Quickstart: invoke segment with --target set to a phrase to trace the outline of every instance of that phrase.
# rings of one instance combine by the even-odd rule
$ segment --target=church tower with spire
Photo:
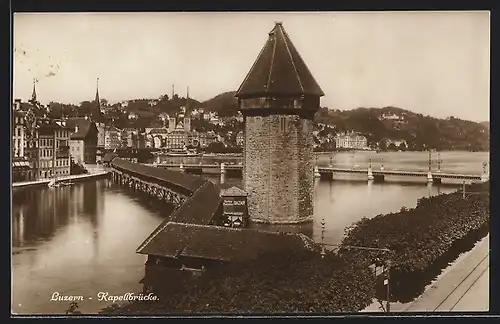
[[[96,122],[100,122],[99,123],[103,122],[103,116],[101,110],[99,92],[99,78],[97,78],[95,99],[90,114],[91,119]]]
[[[105,130],[104,117],[101,111],[99,91],[99,78],[97,78],[96,83],[96,91],[95,98],[90,115],[91,119],[95,124],[98,131],[98,136],[97,147],[101,148],[105,147]]]
[[[237,92],[238,106],[244,118],[244,166],[243,175],[250,219],[256,222],[289,224],[311,221],[313,216],[314,179],[313,174],[313,118],[320,105],[320,99],[324,94],[291,41],[282,24],[278,21],[269,34],[264,46],[256,60]]]

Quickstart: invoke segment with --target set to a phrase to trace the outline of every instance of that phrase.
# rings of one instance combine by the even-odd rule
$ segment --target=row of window
[[[46,178],[50,177],[54,174],[55,175],[68,175],[70,174],[70,170],[57,170],[53,171],[53,170],[46,171],[40,170],[39,173],[40,177]]]
[[[40,151],[40,157],[52,157],[52,149],[43,149],[41,150]]]
[[[70,160],[68,159],[56,159],[55,164],[56,167],[66,167],[70,165]],[[52,168],[53,164],[53,161],[51,160],[45,161],[43,160],[39,162],[39,167],[42,168]]]
[[[40,144],[41,148],[42,146],[46,146],[53,147],[54,143],[54,139],[39,138],[41,139],[38,140],[40,140]]]

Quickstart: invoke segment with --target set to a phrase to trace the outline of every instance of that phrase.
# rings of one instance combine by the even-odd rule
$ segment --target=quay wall
[[[72,175],[57,178],[56,182],[67,181],[77,182],[78,181],[83,181],[91,179],[96,179],[103,178],[107,177],[110,173],[107,169],[106,171],[102,171],[88,174]],[[46,186],[52,179],[43,179],[43,180],[19,182],[12,183],[12,188],[22,188],[42,186]]]

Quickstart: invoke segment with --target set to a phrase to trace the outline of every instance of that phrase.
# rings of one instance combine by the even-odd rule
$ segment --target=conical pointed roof
[[[269,33],[269,37],[251,69],[245,79],[236,93],[236,97],[244,97],[262,95],[299,95],[324,96],[324,93],[312,75],[284,29],[282,23],[277,22],[273,30]]]

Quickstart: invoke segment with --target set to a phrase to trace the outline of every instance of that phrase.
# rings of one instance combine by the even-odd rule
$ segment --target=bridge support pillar
[[[369,181],[372,180],[374,180],[373,172],[371,167],[368,168],[368,173],[367,177]]]
[[[321,176],[320,172],[319,174],[319,169],[317,165],[314,167],[314,178],[320,178]]]
[[[433,181],[433,177],[431,172],[428,172],[427,175],[427,181],[428,183],[432,183]]]
[[[182,172],[186,171],[184,169],[184,166],[182,162],[180,164],[180,171]]]
[[[220,166],[220,182],[222,185],[225,181],[226,174],[225,163],[221,163]]]

